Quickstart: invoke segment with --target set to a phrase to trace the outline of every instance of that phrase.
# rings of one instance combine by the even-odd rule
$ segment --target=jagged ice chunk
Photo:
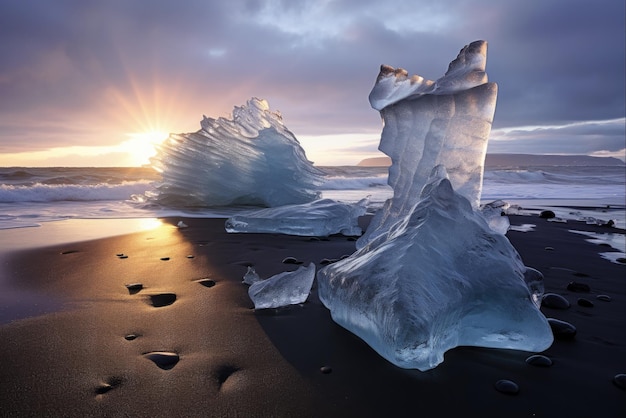
[[[303,266],[292,272],[284,272],[271,277],[265,280],[258,281],[253,283],[248,290],[249,296],[253,302],[256,309],[276,308],[294,304],[304,303],[308,297],[315,277],[316,268],[314,263],[310,263],[307,267]]]
[[[319,296],[335,321],[360,337],[386,359],[401,367],[429,370],[442,362],[445,351],[460,345],[542,351],[551,345],[553,337],[549,324],[538,308],[543,289],[543,277],[539,271],[524,266],[519,255],[504,234],[508,228],[508,220],[500,216],[497,205],[478,210],[486,148],[496,104],[497,86],[486,81],[486,41],[476,41],[463,48],[444,76],[434,83],[417,76],[408,79],[406,71],[383,66],[370,96],[371,105],[380,111],[384,124],[379,149],[392,158],[388,181],[395,193],[376,214],[366,232],[357,242],[357,251],[349,257],[318,271]]]
[[[304,236],[326,236],[339,233],[348,236],[360,236],[362,231],[358,224],[358,218],[366,213],[368,199],[366,198],[354,204],[348,204],[340,203],[330,199],[323,199],[300,205],[290,205],[244,212],[231,217],[225,223],[226,231],[232,233],[277,233]]]
[[[157,148],[158,154],[151,159],[152,166],[162,174],[162,182],[157,188],[156,195],[149,197],[154,201],[169,206],[218,206],[237,205],[276,206],[309,202],[319,198],[318,186],[322,183],[323,173],[312,165],[296,138],[284,125],[280,114],[269,110],[269,104],[264,100],[252,98],[243,106],[234,108],[232,119],[220,118],[216,119],[204,117],[199,132],[183,134],[171,134],[167,140]]]
[[[391,228],[387,234],[345,259],[325,267],[318,272],[319,297],[330,310],[333,320],[361,338],[382,356],[399,367],[429,370],[442,362],[444,352],[457,346],[474,346],[539,351],[547,349],[553,341],[552,333],[546,319],[537,307],[542,291],[541,278],[536,270],[527,269],[506,237],[490,228],[480,212],[474,210],[466,198],[453,190],[441,166],[435,172],[414,210]]]

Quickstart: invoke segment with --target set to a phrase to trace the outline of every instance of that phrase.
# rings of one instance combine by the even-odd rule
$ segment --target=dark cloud
[[[226,2],[156,0],[91,2],[72,0],[49,2],[24,0],[0,3],[0,152],[44,149],[53,146],[91,144],[95,136],[102,145],[122,142],[120,135],[159,118],[172,131],[198,130],[202,114],[222,117],[254,95],[268,100],[272,108],[281,110],[286,124],[297,135],[360,133],[370,135],[380,129],[380,118],[366,100],[381,64],[388,64],[431,79],[439,78],[463,45],[477,39],[489,40],[488,74],[500,87],[494,129],[530,125],[560,125],[578,121],[623,118],[626,113],[624,95],[625,87],[624,3],[612,0],[537,0],[522,2],[487,0],[436,2],[408,0],[350,0],[322,2],[233,0]],[[556,147],[572,147],[571,142],[549,130]],[[542,152],[550,141],[532,141],[538,148],[533,152]],[[606,136],[612,145],[619,134]],[[593,138],[600,145],[604,134]],[[98,134],[90,136],[89,126]]]

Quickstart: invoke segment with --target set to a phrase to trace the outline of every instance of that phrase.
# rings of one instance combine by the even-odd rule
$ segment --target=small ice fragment
[[[271,277],[267,279],[253,283],[249,288],[248,293],[256,309],[276,308],[305,302],[310,292],[315,276],[316,267],[314,263],[310,263],[307,267],[303,266],[292,272],[284,272]]]
[[[246,274],[243,276],[243,280],[242,282],[246,284],[251,285],[262,280],[252,266],[248,266]]]
[[[177,223],[177,227],[180,228],[186,228],[189,226],[182,221],[180,221]]]

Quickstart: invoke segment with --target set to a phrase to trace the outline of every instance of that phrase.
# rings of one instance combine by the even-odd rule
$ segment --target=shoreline
[[[354,335],[335,324],[317,296],[316,284],[306,303],[277,310],[255,311],[241,280],[249,264],[264,278],[298,267],[281,263],[289,255],[306,264],[313,261],[319,269],[322,258],[338,258],[354,251],[354,241],[339,235],[320,240],[272,234],[227,234],[223,229],[223,219],[169,218],[156,228],[105,238],[16,251],[4,258],[3,265],[12,274],[1,285],[39,294],[45,300],[60,302],[47,313],[0,324],[0,355],[8,360],[0,371],[0,415],[25,416],[131,415],[136,416],[413,416],[417,410],[426,416],[453,414],[496,416],[619,416],[626,411],[626,393],[611,382],[615,375],[626,372],[626,288],[623,277],[626,267],[603,259],[599,254],[610,249],[588,241],[586,236],[573,233],[569,229],[600,233],[624,231],[572,221],[565,223],[551,222],[533,215],[509,215],[512,225],[534,224],[532,231],[510,230],[507,235],[527,266],[540,270],[545,276],[546,293],[557,293],[567,298],[572,307],[564,310],[541,308],[545,315],[575,324],[578,332],[573,340],[557,340],[544,354],[555,362],[551,368],[529,366],[524,360],[533,353],[464,347],[447,351],[444,363],[429,372],[400,369],[388,363]],[[179,362],[164,370],[145,356],[154,351],[176,353]],[[521,389],[514,397],[494,390],[494,383],[502,378],[515,381]],[[566,289],[571,281],[589,284],[591,292],[577,292]],[[161,307],[152,298],[171,294],[176,300]],[[124,285],[141,281],[143,288],[133,295]],[[578,299],[592,300],[594,307],[579,306]],[[174,225],[181,219],[190,227],[181,230]],[[597,295],[610,295],[611,302],[599,300]]]

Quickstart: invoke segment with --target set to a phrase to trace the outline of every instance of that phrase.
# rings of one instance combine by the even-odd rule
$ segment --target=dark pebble
[[[526,363],[533,366],[542,367],[548,367],[552,366],[553,362],[552,361],[549,357],[542,355],[536,354],[538,355],[533,355],[529,357],[526,359]]]
[[[287,257],[282,260],[282,263],[287,264],[301,264],[304,263],[298,260],[294,257]]]
[[[117,258],[122,259],[127,259],[128,257],[128,255],[122,254],[117,256],[119,257]]]
[[[589,285],[585,283],[583,283],[572,281],[567,286],[567,290],[569,290],[575,292],[583,292],[587,293],[591,291],[591,289]]]
[[[178,354],[174,352],[158,351],[153,352],[144,353],[144,357],[152,361],[160,368],[164,370],[170,370],[179,362],[180,358]]]
[[[594,307],[594,306],[593,302],[587,299],[584,298],[580,298],[577,300],[577,304],[582,307],[586,307],[590,308]]]
[[[618,387],[623,390],[626,390],[626,374],[616,374],[613,379],[613,383]]]
[[[204,279],[199,279],[195,281],[205,287],[211,287],[215,286],[216,282],[214,280],[206,278],[202,278]]]
[[[63,251],[59,254],[64,255],[76,253],[80,252],[77,250],[66,250],[68,251]]]
[[[102,395],[119,386],[123,383],[123,379],[116,377],[112,377],[106,382],[101,383],[95,390],[96,395]]]
[[[120,253],[116,254],[117,257],[121,257],[125,255],[124,253]]]
[[[542,306],[555,309],[566,309],[570,308],[570,304],[568,300],[562,296],[554,293],[546,293],[542,299]]]
[[[150,295],[149,298],[150,304],[155,307],[162,307],[167,306],[173,304],[176,300],[177,296],[173,293],[164,293],[162,294]]]
[[[192,259],[196,256],[192,255],[187,255],[188,260],[189,259]]]
[[[561,340],[569,340],[574,339],[577,331],[574,325],[570,324],[570,323],[553,318],[548,318],[548,321],[553,333],[554,337]]]
[[[138,336],[137,334],[129,334],[124,337],[126,341],[132,341],[139,337]]]
[[[599,301],[610,302],[612,300],[610,296],[602,294],[596,296],[596,299],[601,300]]]
[[[556,217],[554,216],[556,216],[554,212],[550,210],[544,210],[543,212],[542,210],[539,216],[539,217],[545,219],[551,219]]]
[[[626,264],[626,258],[622,257],[620,257],[616,259],[617,262],[622,264]]]
[[[496,382],[495,385],[496,390],[497,390],[502,393],[513,395],[517,394],[519,391],[519,386],[514,382],[509,380],[503,379]]]
[[[320,368],[320,372],[323,374],[328,374],[332,373],[332,368],[329,366],[323,366]]]
[[[160,260],[163,261],[169,261],[170,259],[170,257],[161,257]]]
[[[552,251],[555,249],[552,247],[548,246],[544,248],[544,250],[548,251]]]
[[[135,294],[142,290],[144,288],[143,287],[142,283],[131,283],[125,285],[128,290],[130,294]]]

